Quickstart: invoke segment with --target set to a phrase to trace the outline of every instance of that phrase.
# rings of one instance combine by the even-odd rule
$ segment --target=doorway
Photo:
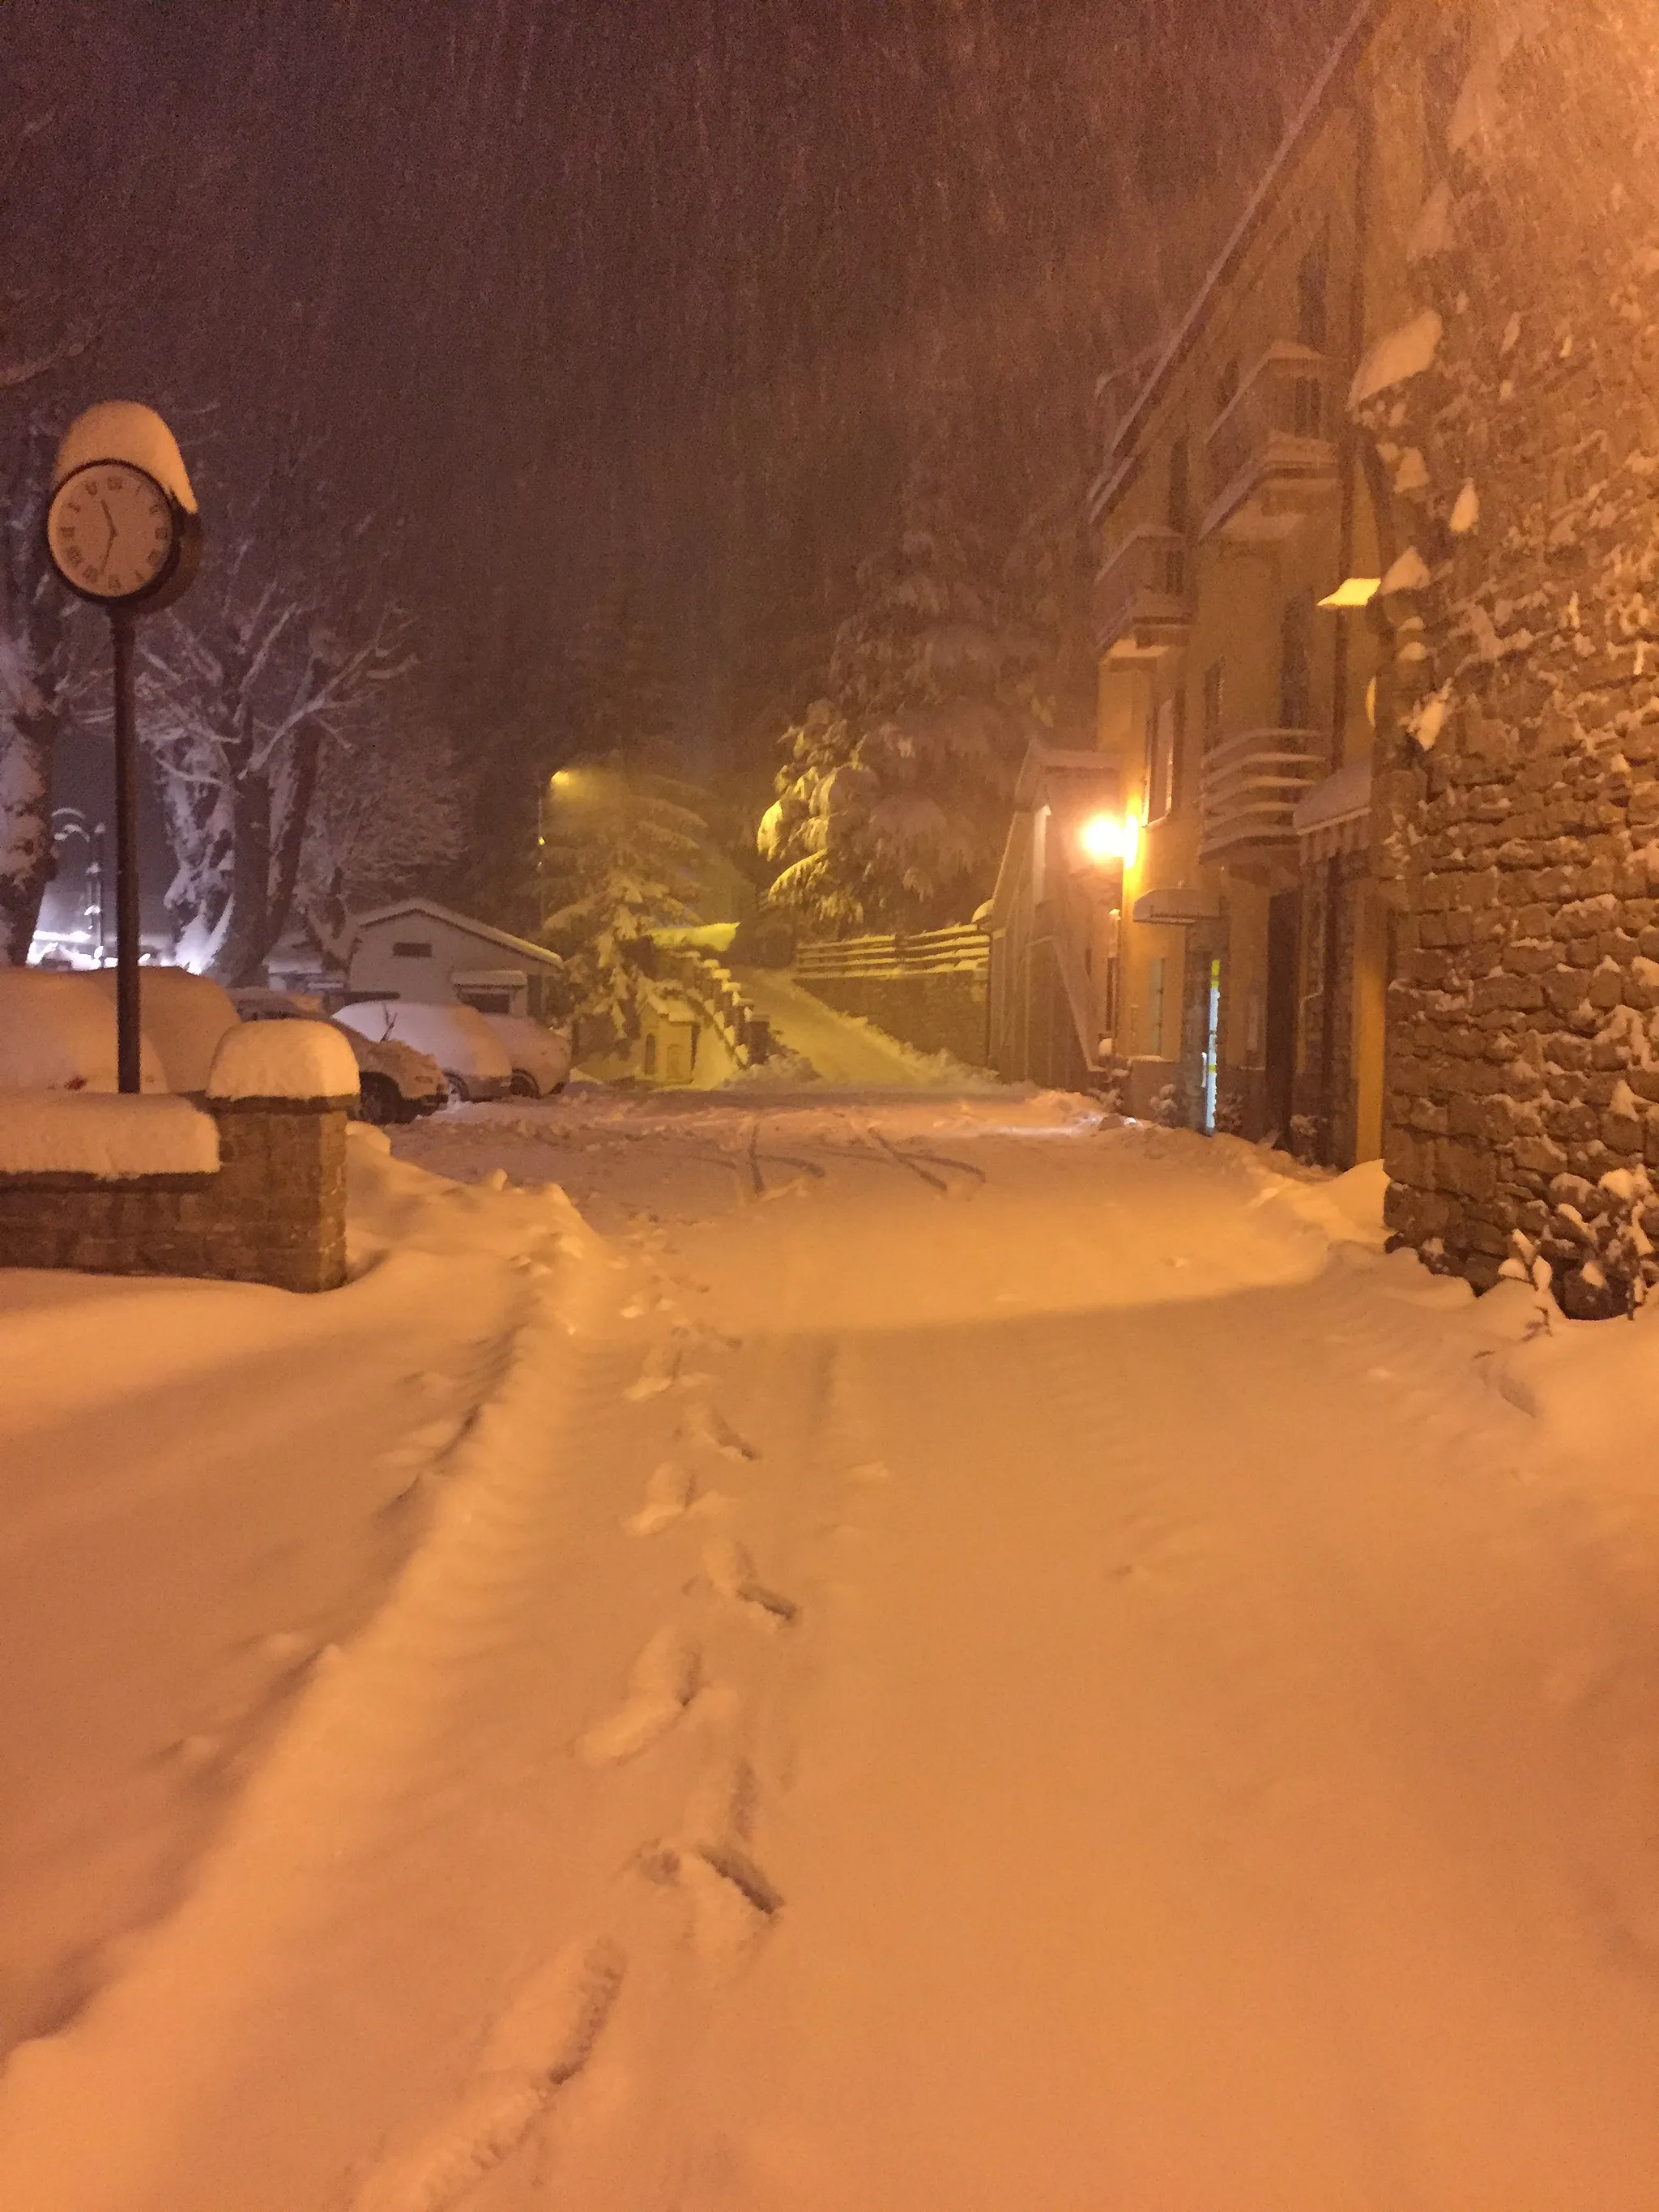
[[[1296,1044],[1297,961],[1300,931],[1301,892],[1293,890],[1274,895],[1269,901],[1265,1049],[1266,1105],[1267,1128],[1280,1146],[1289,1147],[1293,1107]]]
[[[1205,1009],[1205,1026],[1203,1062],[1203,1128],[1206,1133],[1215,1134],[1217,1121],[1221,991],[1221,959],[1215,955],[1208,961]]]

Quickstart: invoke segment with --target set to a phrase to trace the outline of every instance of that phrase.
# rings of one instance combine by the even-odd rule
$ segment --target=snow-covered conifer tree
[[[860,568],[860,604],[836,634],[826,694],[785,736],[778,799],[760,825],[761,851],[780,868],[769,895],[830,930],[924,927],[966,918],[988,891],[1005,836],[1015,775],[1030,741],[1054,729],[1057,646],[1062,628],[1053,566],[1036,562],[1034,537],[1018,561],[998,560],[979,533],[959,520],[937,466],[924,459],[909,473],[896,541]]]
[[[571,762],[550,785],[544,817],[543,854],[545,941],[565,956],[574,1010],[604,1017],[617,1039],[635,1033],[638,985],[652,928],[690,921],[708,836],[693,788],[643,759],[617,752]]]

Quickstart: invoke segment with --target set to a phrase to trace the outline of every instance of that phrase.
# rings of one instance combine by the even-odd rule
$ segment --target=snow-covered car
[[[339,1009],[336,1019],[367,1038],[410,1045],[434,1060],[447,1079],[450,1098],[456,1103],[495,1100],[510,1094],[514,1064],[487,1018],[472,1007],[459,1003],[432,1004],[393,998],[351,1001]]]
[[[483,1018],[506,1048],[512,1066],[511,1090],[514,1095],[544,1098],[562,1090],[569,1077],[572,1055],[569,1037],[527,1016],[485,1012]]]
[[[374,1039],[343,1023],[332,1020],[329,1024],[348,1041],[358,1065],[362,1118],[380,1125],[405,1122],[434,1111],[448,1103],[449,1086],[442,1069],[428,1054],[394,1039]],[[301,1019],[326,1020],[321,1000],[310,995],[250,987],[231,994],[243,1020]]]

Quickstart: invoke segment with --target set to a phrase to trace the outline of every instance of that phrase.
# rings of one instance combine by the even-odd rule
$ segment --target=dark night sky
[[[117,387],[166,406],[195,460],[211,528],[234,527],[273,453],[307,456],[281,527],[302,550],[372,512],[352,561],[416,606],[434,672],[461,654],[527,656],[613,570],[644,585],[695,672],[881,534],[899,440],[952,409],[969,410],[989,483],[1042,483],[1078,458],[1080,410],[1095,374],[1170,302],[1317,62],[1346,0],[1285,0],[1265,26],[1254,10],[1191,0],[12,0],[0,28],[8,118],[49,117],[12,179],[3,214],[15,345],[70,307],[92,317],[100,342],[42,397],[62,411]]]

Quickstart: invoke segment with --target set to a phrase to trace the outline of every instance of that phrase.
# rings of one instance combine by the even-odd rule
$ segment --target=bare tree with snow
[[[345,956],[350,914],[412,886],[458,859],[464,843],[464,788],[451,741],[418,705],[410,712],[398,712],[401,688],[337,722],[324,743],[303,848],[295,902],[319,947],[335,957]]]
[[[330,749],[348,748],[389,687],[409,671],[404,617],[389,605],[354,624],[339,620],[318,588],[270,572],[269,539],[252,528],[218,562],[210,587],[143,639],[142,659],[145,734],[155,757],[176,872],[167,897],[184,960],[237,984],[255,980],[289,920]]]

